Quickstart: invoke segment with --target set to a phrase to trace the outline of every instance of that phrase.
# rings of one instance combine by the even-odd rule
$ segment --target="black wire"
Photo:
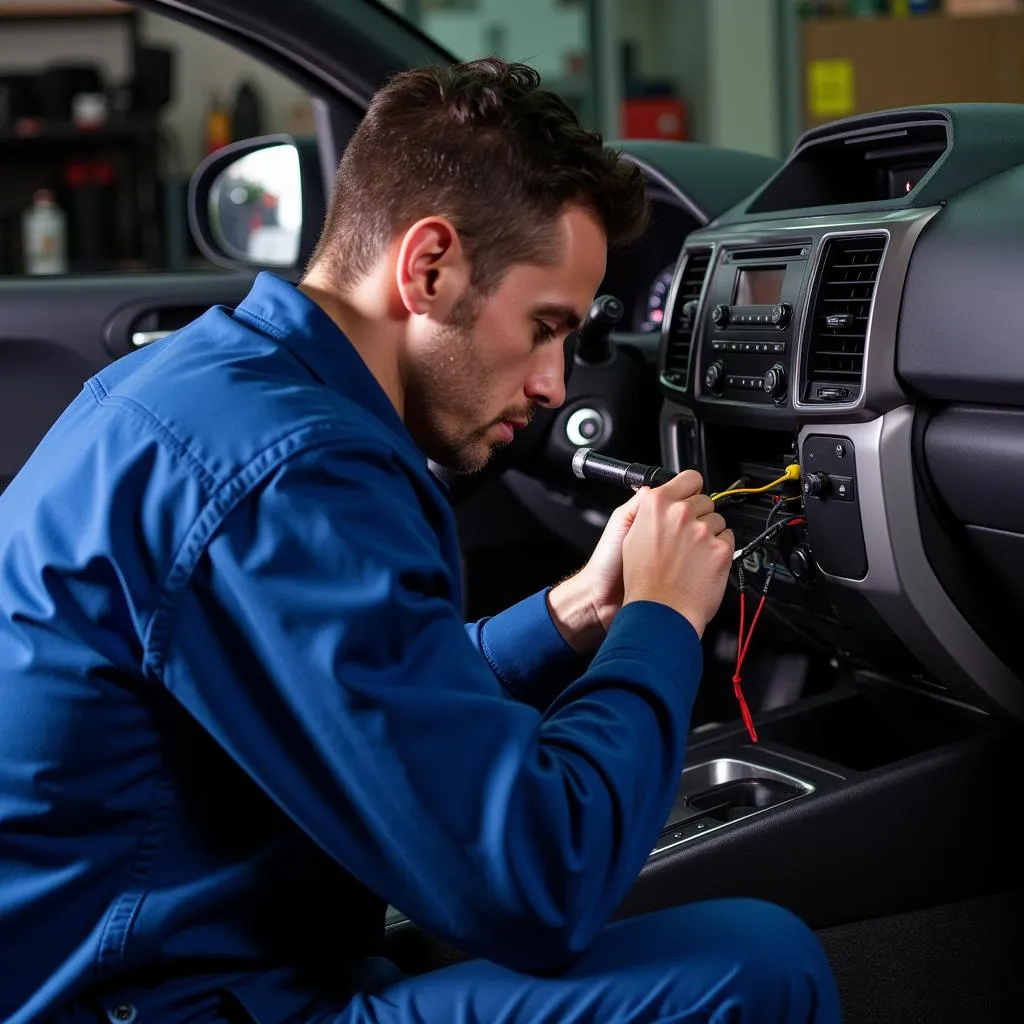
[[[778,522],[764,530],[760,535],[741,549],[741,554],[737,561],[739,561],[764,544],[771,539],[791,522],[795,519],[802,518],[799,516],[790,516],[786,520]]]

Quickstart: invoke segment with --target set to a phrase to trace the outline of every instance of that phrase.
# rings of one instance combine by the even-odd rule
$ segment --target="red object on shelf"
[[[684,140],[688,138],[688,123],[686,103],[677,97],[660,96],[628,98],[624,101],[622,107],[623,138],[645,139]]]

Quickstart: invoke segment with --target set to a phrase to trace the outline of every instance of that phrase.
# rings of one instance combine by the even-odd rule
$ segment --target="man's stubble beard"
[[[490,459],[493,449],[486,436],[494,426],[493,422],[469,431],[459,427],[453,418],[465,421],[481,420],[486,412],[480,398],[488,393],[489,380],[476,363],[472,332],[478,316],[480,303],[471,293],[461,299],[445,323],[436,328],[429,350],[417,364],[408,368],[405,399],[406,425],[414,439],[427,456],[436,463],[457,473],[469,474],[481,471]]]

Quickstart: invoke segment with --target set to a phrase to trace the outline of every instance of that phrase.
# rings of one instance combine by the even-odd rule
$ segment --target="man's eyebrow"
[[[583,319],[572,306],[560,304],[547,304],[536,307],[533,311],[534,318],[549,318],[565,324],[571,330],[577,329],[581,324]]]

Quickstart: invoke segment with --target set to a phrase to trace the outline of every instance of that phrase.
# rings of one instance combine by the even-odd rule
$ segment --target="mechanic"
[[[0,499],[0,1018],[4,1021],[277,1022],[838,1021],[839,1006],[829,967],[813,933],[786,910],[751,899],[713,900],[607,925],[652,849],[675,795],[701,663],[700,635],[723,597],[734,541],[692,470],[618,508],[586,566],[574,577],[470,628],[461,623],[459,554],[452,508],[426,460],[472,473],[540,407],[564,401],[563,341],[587,311],[604,273],[607,247],[642,233],[647,211],[641,174],[604,146],[528,68],[495,60],[402,73],[377,95],[343,156],[321,241],[300,287],[263,273],[238,309],[214,308],[172,337],[114,364],[89,380]],[[479,959],[409,978],[380,957],[385,902]]]

